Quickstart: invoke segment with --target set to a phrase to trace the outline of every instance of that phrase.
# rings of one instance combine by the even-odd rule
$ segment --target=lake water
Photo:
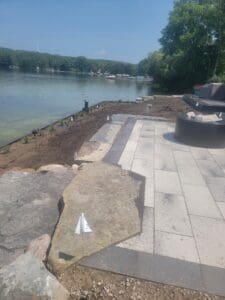
[[[0,145],[3,145],[18,137],[25,135],[35,128],[39,128],[68,115],[72,114],[81,110],[84,104],[84,99],[88,99],[90,106],[101,101],[119,100],[119,99],[132,101],[139,97],[150,94],[151,90],[149,83],[139,82],[128,80],[111,80],[99,77],[60,75],[38,74],[26,74],[15,72],[8,72],[0,71]]]

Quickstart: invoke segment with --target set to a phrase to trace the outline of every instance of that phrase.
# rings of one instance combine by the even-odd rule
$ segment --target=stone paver
[[[157,230],[186,235],[191,237],[192,233],[191,228],[183,196],[176,195],[170,194],[156,193],[155,198],[155,229]]]
[[[134,158],[131,170],[136,173],[145,177],[149,178],[153,178],[153,160],[151,160],[149,161],[148,159]]]
[[[182,193],[178,175],[178,173],[174,172],[163,171],[159,170],[155,170],[155,188],[156,192],[168,193],[175,194],[180,194]]]
[[[213,158],[209,151],[206,149],[205,148],[191,147],[191,152],[193,156],[195,159],[204,160],[213,160]]]
[[[161,255],[172,257],[183,260],[191,261],[199,264],[199,260],[197,250],[195,244],[194,238],[192,237],[185,236],[181,235],[158,231],[156,229],[155,236],[155,253]]]
[[[207,186],[195,186],[188,184],[182,184],[183,187],[185,198],[187,205],[189,213],[195,215],[204,216],[208,217],[221,218],[221,214]]]
[[[194,185],[200,185],[205,186],[206,184],[204,179],[200,172],[199,167],[198,169],[197,165],[192,165],[184,164],[182,165],[181,164],[177,165],[177,166],[181,182],[184,183]]]
[[[222,214],[225,220],[225,202],[217,202],[217,204],[219,207]]]
[[[197,163],[199,167],[200,171],[204,177],[225,177],[225,173],[223,171],[217,164],[215,161],[207,160],[197,160]]]
[[[146,178],[145,181],[145,198],[144,205],[148,207],[154,207],[154,178]]]
[[[221,202],[225,202],[225,178],[221,177],[207,177],[206,180],[208,186],[215,200]]]
[[[195,216],[191,216],[191,221],[196,242],[201,262],[206,265],[215,266],[225,268],[225,241],[224,237],[225,229],[225,224],[223,220],[203,217]]]

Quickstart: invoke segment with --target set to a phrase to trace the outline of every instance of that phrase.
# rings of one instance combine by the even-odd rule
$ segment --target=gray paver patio
[[[141,234],[110,248],[99,254],[86,260],[84,264],[151,280],[163,282],[220,294],[225,296],[225,288],[224,284],[225,274],[225,149],[216,149],[193,147],[178,143],[173,136],[174,124],[166,121],[148,117],[132,116],[126,118],[122,115],[112,117],[116,122],[127,127],[127,122],[133,122],[133,127],[126,140],[125,147],[121,148],[119,153],[112,152],[108,157],[115,163],[114,155],[118,158],[116,162],[124,169],[134,172],[142,176],[145,181],[144,206],[144,214],[142,230]]]

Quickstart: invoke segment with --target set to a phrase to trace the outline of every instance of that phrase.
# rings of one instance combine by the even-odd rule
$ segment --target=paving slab
[[[172,151],[168,151],[167,153],[163,152],[159,153],[155,153],[154,161],[155,167],[156,170],[160,170],[176,172],[177,170],[173,155]]]
[[[154,184],[154,178],[146,178],[145,181],[145,195],[144,206],[150,207],[154,208],[154,196],[155,192],[153,191],[155,191]]]
[[[223,171],[225,175],[225,153],[222,155],[215,155],[217,154],[213,155],[213,157],[214,159],[221,168]]]
[[[206,186],[206,183],[197,165],[179,164],[178,163],[177,167],[180,179],[182,183],[186,184]]]
[[[148,253],[153,253],[154,245],[153,247],[154,227],[154,212],[152,208],[145,208],[144,211],[142,226],[142,232],[134,237],[131,238],[117,245],[119,247],[140,251]]]
[[[191,166],[196,166],[196,163],[191,153],[190,152],[180,151],[175,150],[173,151],[175,159],[177,165],[182,167],[182,166],[186,165]]]
[[[201,173],[204,177],[225,177],[225,173],[223,171],[218,165],[215,161],[211,160],[196,160]],[[224,158],[225,160],[225,157]]]
[[[190,214],[209,217],[216,218],[222,218],[222,216],[215,201],[212,196],[207,186],[201,186],[186,184],[182,184],[183,189],[187,206],[188,208],[189,214]]]
[[[155,234],[155,253],[160,255],[164,255],[165,256],[192,262],[199,263],[199,259],[194,239],[195,238],[182,235],[174,234],[166,232],[158,231],[156,229]]]
[[[213,160],[213,157],[207,149],[203,148],[193,147],[189,147],[191,148],[191,152],[194,158],[194,159],[205,160]]]
[[[151,160],[138,158],[134,158],[133,161],[131,169],[134,172],[145,177],[149,178],[153,178],[153,169],[154,171],[153,163],[153,159]]]
[[[170,194],[182,194],[181,186],[179,180],[178,173],[174,172],[165,171],[159,170],[155,170],[155,191],[158,192]]]
[[[184,197],[179,195],[156,193],[155,198],[155,230],[163,231],[172,233],[185,235],[192,236],[192,232],[190,223],[185,204]]]
[[[225,202],[217,202],[217,204],[225,220]]]
[[[104,124],[90,140],[91,141],[95,141],[95,142],[111,144],[114,142],[116,136],[121,128],[121,125],[119,124],[111,123],[107,123],[105,124]]]
[[[225,178],[221,177],[207,177],[206,180],[208,186],[215,200],[221,202],[225,202]]]
[[[139,138],[138,143],[135,154],[135,158],[144,158],[151,157],[153,156],[154,146],[154,139],[152,138],[147,139],[145,138]]]
[[[90,255],[106,247],[119,242],[136,234],[141,232],[143,200],[140,193],[141,182],[132,177],[125,171],[118,167],[101,162],[86,165],[76,176],[76,180],[72,180],[64,192],[63,195],[65,205],[55,232],[53,238],[48,260],[51,268],[56,272],[64,269],[78,261],[82,258]],[[92,231],[93,232],[79,235],[75,233],[75,229],[81,214],[83,212]]]
[[[225,228],[225,224],[224,220],[220,219],[209,218],[196,216],[191,216],[191,221],[194,234],[200,258],[201,263],[206,265],[219,267],[221,268],[225,268],[225,241],[224,236]]]

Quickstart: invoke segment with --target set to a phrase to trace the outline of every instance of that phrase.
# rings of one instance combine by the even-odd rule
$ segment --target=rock
[[[33,256],[28,252],[20,256],[13,262],[10,265],[6,266],[0,270],[0,300],[32,300],[36,299],[41,300],[69,300],[69,293],[45,267],[43,263]]]
[[[65,172],[67,169],[68,168],[64,166],[59,164],[50,164],[48,165],[42,166],[36,171],[39,172]]]
[[[52,269],[56,272],[60,271],[73,264],[84,257],[91,255],[111,245],[119,242],[139,233],[141,229],[141,219],[140,221],[141,211],[138,210],[143,204],[139,198],[140,190],[140,182],[131,177],[128,172],[118,167],[101,162],[96,162],[85,165],[78,173],[76,177],[65,190],[63,195],[65,206],[53,237],[48,259],[48,263]],[[79,235],[75,233],[75,228],[82,212],[83,212],[88,223],[93,232]]]
[[[30,242],[44,234],[52,235],[59,218],[59,209],[61,209],[62,203],[62,194],[65,188],[74,176],[74,171],[65,169],[67,170],[59,172],[48,172],[44,173],[36,172],[19,172],[9,171],[0,176],[0,263],[0,268],[4,265],[9,263],[26,250]]]
[[[47,234],[45,234],[36,239],[31,241],[28,247],[27,251],[31,252],[30,253],[41,261],[45,261],[47,257],[46,258],[48,248],[49,248],[51,240],[51,237]]]
[[[79,165],[75,164],[73,164],[72,167],[72,169],[74,172],[76,174],[79,168]]]

